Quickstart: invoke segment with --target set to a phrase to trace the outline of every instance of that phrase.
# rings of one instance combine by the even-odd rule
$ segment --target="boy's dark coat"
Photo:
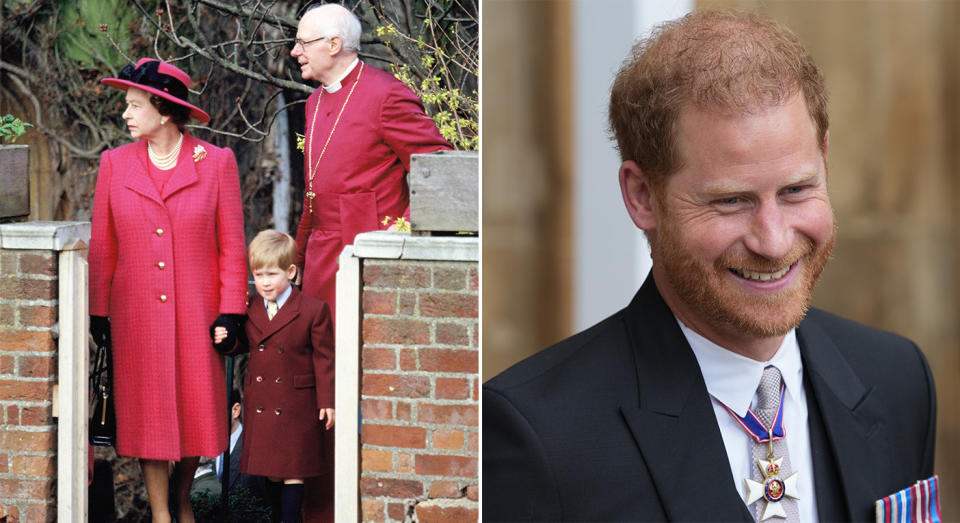
[[[330,310],[325,302],[305,296],[294,287],[290,296],[272,320],[268,320],[263,300],[259,296],[251,298],[245,330],[250,353],[249,365],[244,387],[244,414],[243,451],[240,466],[240,472],[279,478],[301,478],[321,475],[332,471],[334,455],[334,432],[323,428],[324,422],[318,421],[318,408],[334,408],[334,342]]]

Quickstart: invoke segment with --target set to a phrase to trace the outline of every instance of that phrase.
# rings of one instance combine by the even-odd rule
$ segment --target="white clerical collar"
[[[708,391],[712,396],[740,416],[745,416],[753,400],[765,367],[771,364],[779,369],[785,383],[787,394],[799,402],[802,387],[802,362],[795,329],[791,329],[785,336],[775,355],[768,362],[761,362],[739,355],[712,342],[689,328],[677,319],[681,329],[696,357]]]
[[[287,287],[287,289],[279,295],[276,301],[278,310],[282,307],[287,299],[288,299],[292,292],[292,285]],[[264,306],[267,307],[268,300],[264,299]]]
[[[323,88],[327,93],[332,94],[336,92],[341,89],[342,85],[341,83],[346,76],[350,74],[355,67],[359,64],[359,59],[357,56],[353,61],[337,80],[333,82],[329,85],[323,85]]]

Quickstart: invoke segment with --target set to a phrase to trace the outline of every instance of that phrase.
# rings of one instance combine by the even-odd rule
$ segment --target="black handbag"
[[[113,446],[116,441],[116,425],[114,403],[112,392],[112,361],[109,335],[104,335],[101,340],[98,340],[94,368],[90,375],[90,390],[92,402],[91,416],[89,428],[89,440],[91,445],[98,446]]]

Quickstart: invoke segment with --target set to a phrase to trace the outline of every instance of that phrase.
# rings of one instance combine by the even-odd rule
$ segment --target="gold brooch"
[[[204,147],[199,144],[195,146],[193,153],[193,159],[195,163],[200,161],[205,157],[207,153]]]

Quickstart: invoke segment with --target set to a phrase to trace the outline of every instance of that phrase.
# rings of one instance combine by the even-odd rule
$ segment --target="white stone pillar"
[[[56,462],[57,521],[86,523],[88,516],[88,383],[89,361],[88,330],[88,271],[85,257],[91,231],[90,222],[25,222],[0,225],[0,246],[4,250],[52,251],[57,253],[58,268],[57,323],[54,329],[58,338],[57,351],[58,368],[56,384],[53,388],[53,416],[57,418]]]

